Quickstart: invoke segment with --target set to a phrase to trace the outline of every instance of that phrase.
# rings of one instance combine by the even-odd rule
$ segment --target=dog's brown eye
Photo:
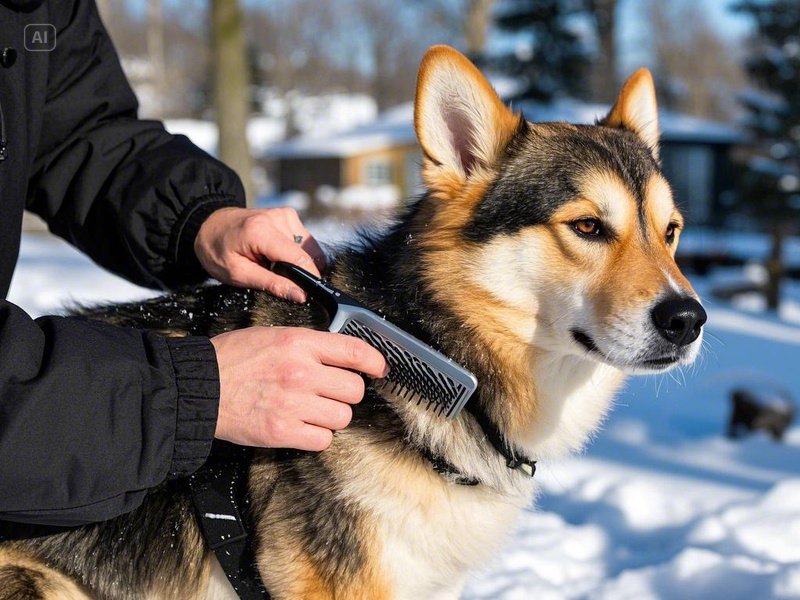
[[[672,244],[674,242],[675,236],[678,226],[676,223],[670,223],[667,228],[666,233],[666,240],[668,244]]]
[[[580,234],[586,236],[599,236],[602,232],[601,224],[599,220],[586,218],[576,221],[572,224],[574,229]]]

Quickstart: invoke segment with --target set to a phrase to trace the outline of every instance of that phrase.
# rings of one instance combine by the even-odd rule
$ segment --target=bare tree
[[[249,90],[249,79],[242,14],[238,0],[211,0],[211,25],[213,53],[213,74],[214,102],[219,133],[219,154],[221,159],[238,173],[244,184],[248,201],[252,203],[251,156],[246,134],[250,103]]]
[[[598,41],[598,52],[592,67],[592,97],[597,101],[609,103],[613,101],[618,89],[619,79],[616,49],[616,32],[617,0],[589,0],[591,8],[594,14]]]
[[[471,58],[476,59],[483,56],[485,52],[486,44],[491,17],[490,12],[495,0],[466,0],[466,5],[464,8],[463,24],[465,47],[467,53]]]
[[[147,49],[148,57],[152,70],[152,81],[155,99],[155,112],[152,116],[163,119],[166,111],[167,101],[166,76],[166,61],[164,33],[164,17],[161,0],[148,0],[147,33]]]
[[[108,24],[108,20],[111,14],[111,8],[109,0],[96,0],[96,2],[100,16],[104,23]]]
[[[650,0],[647,13],[649,19],[655,60],[655,76],[660,80],[663,100],[673,108],[706,118],[729,119],[737,111],[735,91],[747,85],[745,76],[736,58],[739,51],[730,41],[724,39],[710,23],[704,7],[693,0],[675,0],[669,3],[658,0]]]

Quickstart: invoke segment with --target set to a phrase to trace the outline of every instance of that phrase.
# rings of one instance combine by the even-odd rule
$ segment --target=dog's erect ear
[[[655,88],[651,73],[646,68],[641,68],[631,75],[623,86],[615,103],[607,117],[599,123],[604,126],[627,129],[634,132],[651,150],[654,156],[658,159],[658,150],[659,134],[657,106]]]
[[[425,174],[428,185],[432,186],[431,178],[455,176],[462,181],[480,167],[492,165],[519,127],[520,119],[506,107],[488,82],[473,64],[462,54],[447,46],[433,46],[425,55],[421,63],[417,83],[414,118],[416,133],[427,160]]]

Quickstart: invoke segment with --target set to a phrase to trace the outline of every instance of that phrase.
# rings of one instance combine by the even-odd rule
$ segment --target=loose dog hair
[[[705,318],[694,291],[673,260],[683,222],[659,167],[656,99],[651,74],[640,69],[627,81],[610,113],[597,124],[531,123],[505,106],[478,70],[454,49],[438,46],[426,53],[420,68],[415,106],[415,127],[423,153],[426,193],[398,213],[394,223],[381,234],[370,234],[337,251],[328,275],[334,284],[476,373],[480,386],[472,400],[510,444],[541,462],[580,449],[599,425],[626,373],[659,372],[695,359]],[[335,434],[331,448],[320,453],[266,449],[256,451],[249,469],[249,506],[254,524],[256,564],[273,599],[457,598],[468,573],[496,554],[535,492],[534,479],[508,467],[469,410],[450,422],[369,385],[364,400],[355,407],[351,425]],[[149,492],[141,508],[112,520],[52,535],[0,544],[0,598],[186,598],[225,597],[226,582],[199,532],[184,481],[170,481]],[[86,311],[83,316],[123,326],[153,329],[172,336],[216,334],[257,324],[326,329],[324,314],[313,305],[296,305],[257,291],[210,285],[140,303],[109,306]],[[478,485],[459,485],[433,468],[429,456],[440,457]]]

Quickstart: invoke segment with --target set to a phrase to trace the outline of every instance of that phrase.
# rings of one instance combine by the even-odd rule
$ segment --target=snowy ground
[[[693,369],[671,375],[632,379],[618,399],[615,411],[585,455],[554,464],[541,464],[537,476],[544,490],[536,505],[525,512],[516,533],[497,560],[472,577],[463,598],[512,600],[577,598],[626,599],[739,599],[800,598],[800,428],[794,427],[782,445],[757,436],[742,442],[729,442],[723,435],[728,409],[727,393],[734,385],[749,382],[795,390],[800,382],[800,328],[786,321],[706,300],[709,316],[704,354]],[[36,315],[60,309],[65,303],[140,298],[152,294],[104,273],[63,243],[44,236],[26,235],[9,298]],[[331,223],[309,227],[321,239],[340,237],[345,230]],[[706,296],[710,281],[697,280],[697,289]]]

